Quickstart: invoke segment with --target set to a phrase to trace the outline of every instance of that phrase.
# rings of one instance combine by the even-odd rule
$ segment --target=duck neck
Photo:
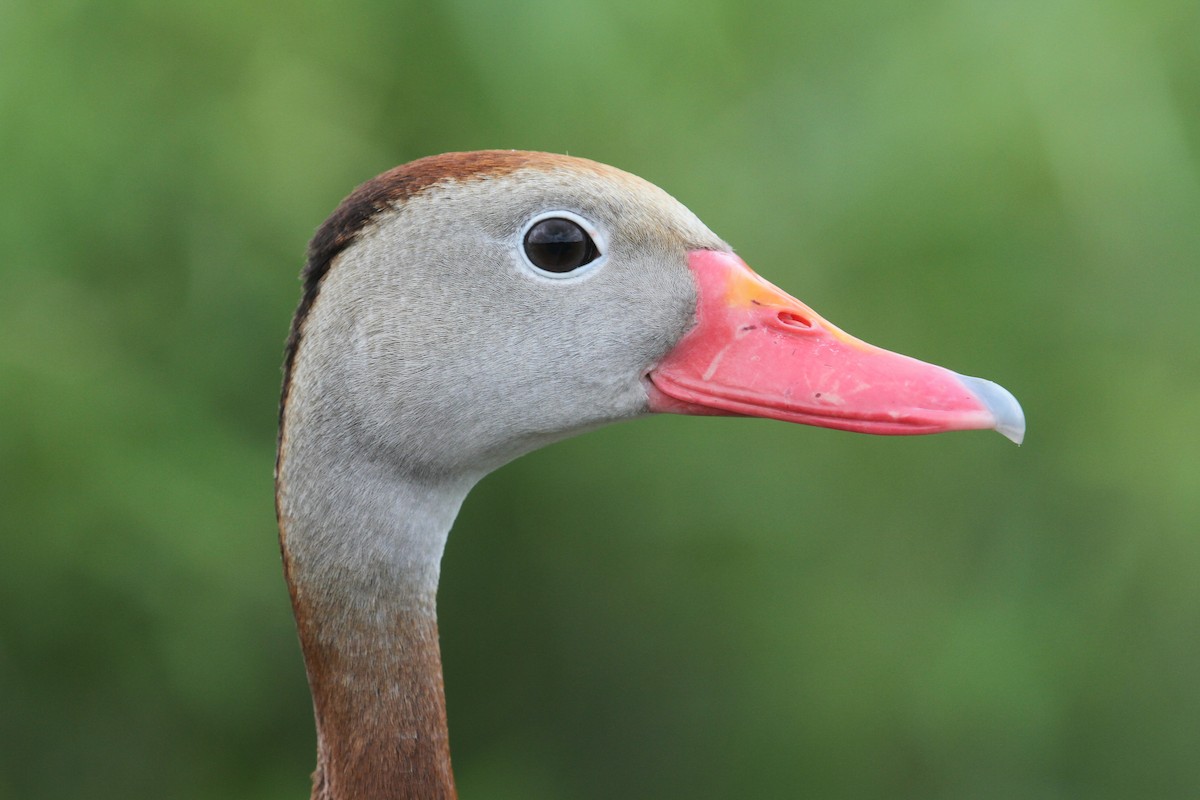
[[[302,468],[281,456],[277,489],[283,559],[314,704],[319,759],[314,777],[313,800],[398,800],[402,798],[454,798],[435,601],[442,551],[453,519],[469,486],[401,479],[369,463],[353,467],[307,464]]]

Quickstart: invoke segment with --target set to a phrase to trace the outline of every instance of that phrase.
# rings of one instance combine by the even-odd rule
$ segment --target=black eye
[[[563,274],[571,272],[594,261],[600,255],[597,247],[586,231],[577,223],[567,218],[552,217],[537,221],[528,231],[524,240],[525,252],[530,262],[537,267],[548,272]]]

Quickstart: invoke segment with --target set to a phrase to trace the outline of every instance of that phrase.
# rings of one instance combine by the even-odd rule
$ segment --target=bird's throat
[[[313,782],[313,800],[399,800],[403,798],[454,798],[435,603],[441,556],[447,534],[470,483],[445,481],[437,485],[401,478],[372,464],[348,465],[344,460],[334,475],[327,467],[337,461],[327,457],[304,465],[307,447],[296,441],[282,449],[276,486],[283,560],[314,704],[318,745],[318,763]]]

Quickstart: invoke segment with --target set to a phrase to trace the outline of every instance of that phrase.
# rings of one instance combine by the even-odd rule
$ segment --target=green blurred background
[[[1191,798],[1200,795],[1200,31],[1196,0],[856,2],[238,2],[0,1],[0,471],[0,798],[301,798],[315,759],[310,706],[279,566],[271,484],[280,356],[308,236],[353,185],[397,163],[444,150],[526,147],[590,156],[644,176],[682,199],[760,271],[867,341],[1001,382],[1024,402],[1030,434],[1020,450],[992,433],[887,440],[759,421],[662,418],[607,429],[527,457],[485,480],[468,500],[446,552],[440,602],[454,759],[466,798]]]

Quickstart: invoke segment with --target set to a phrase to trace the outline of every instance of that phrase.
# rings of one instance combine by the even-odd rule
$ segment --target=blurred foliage
[[[4,246],[0,354],[0,798],[305,798],[314,756],[310,706],[278,561],[271,484],[279,364],[306,238],[353,185],[401,161],[444,150],[517,147],[583,154],[645,176],[680,197],[763,273],[866,340],[1004,383],[1024,402],[1031,429],[1021,450],[985,433],[887,440],[757,421],[663,418],[604,430],[527,457],[484,481],[467,502],[446,555],[440,600],[452,736],[460,787],[466,798],[1192,798],[1200,788],[1200,279],[1200,6],[1193,0],[858,2],[530,2],[154,3],[143,0],[0,2],[0,239]]]

